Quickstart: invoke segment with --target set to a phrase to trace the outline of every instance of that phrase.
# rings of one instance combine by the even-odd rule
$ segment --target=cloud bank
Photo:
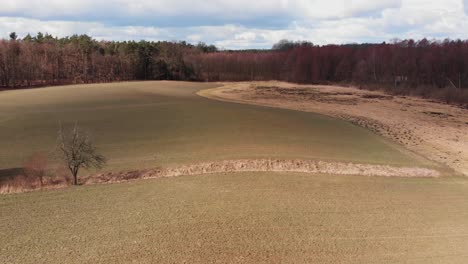
[[[50,0],[46,2],[38,0],[3,0],[0,6],[0,32],[2,37],[7,37],[9,32],[16,31],[20,36],[41,31],[60,36],[75,34],[88,34],[98,39],[109,40],[184,40],[195,43],[201,41],[214,44],[222,48],[231,49],[256,48],[268,48],[281,39],[307,40],[317,44],[388,41],[394,38],[439,38],[468,38],[464,29],[468,27],[467,0],[383,0],[379,1],[365,0],[264,0],[248,1],[208,0],[196,2],[187,0],[174,0],[170,1],[124,0],[93,1],[89,0]]]

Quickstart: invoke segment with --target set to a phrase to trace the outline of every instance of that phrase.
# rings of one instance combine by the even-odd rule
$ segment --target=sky
[[[191,43],[203,42],[215,45],[223,49],[235,49],[268,48],[281,39],[300,41],[309,41],[315,44],[374,43],[399,39],[446,39],[468,39],[468,0],[302,0],[206,0],[202,1],[188,0],[7,0],[1,0],[0,9],[0,37],[7,38],[10,32],[17,32],[20,38],[29,33],[33,35],[39,32],[47,33],[61,37],[76,34],[87,34],[99,40],[141,40],[156,41],[160,40],[177,41],[184,40]]]

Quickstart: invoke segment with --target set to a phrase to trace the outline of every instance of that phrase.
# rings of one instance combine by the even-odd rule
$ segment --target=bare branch
[[[98,153],[89,133],[81,130],[76,122],[72,130],[66,131],[61,124],[58,133],[58,141],[57,146],[63,160],[70,171],[74,178],[74,184],[78,185],[78,173],[81,168],[102,168],[106,162],[106,158],[102,155]]]

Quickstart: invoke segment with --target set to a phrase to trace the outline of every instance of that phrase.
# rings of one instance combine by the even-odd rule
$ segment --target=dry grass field
[[[446,178],[430,179],[319,175],[306,175],[298,173],[237,173],[192,176],[138,181],[122,184],[85,186],[60,190],[0,196],[0,263],[13,263],[425,263],[468,263],[468,183],[466,179]]]
[[[0,171],[4,176],[16,173],[26,157],[36,150],[52,152],[59,123],[70,125],[76,122],[93,132],[98,147],[109,160],[108,166],[100,171],[87,171],[81,175],[91,182],[99,175],[122,175],[131,169],[150,174],[159,167],[180,177],[163,177],[116,184],[100,184],[0,196],[0,263],[333,263],[468,263],[468,179],[453,174],[442,165],[432,162],[373,132],[346,121],[313,113],[212,100],[196,95],[200,90],[214,88],[222,84],[172,82],[131,82],[125,83],[70,86],[0,92]],[[418,167],[424,172],[428,169],[441,172],[441,177],[411,177],[412,169],[404,169],[407,177],[375,177],[373,170],[380,166],[388,169],[388,176],[395,176],[395,168]],[[262,169],[265,162],[272,170],[249,172],[249,167]],[[327,173],[335,164],[341,175]],[[276,165],[271,165],[271,160],[282,160]],[[280,172],[283,167],[292,172]]]

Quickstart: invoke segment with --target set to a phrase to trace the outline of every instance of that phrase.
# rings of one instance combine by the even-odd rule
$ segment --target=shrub
[[[2,183],[0,187],[0,192],[1,194],[8,193],[15,193],[22,192],[34,189],[36,188],[35,180],[34,180],[30,177],[28,177],[24,175],[18,175],[9,179]]]
[[[44,152],[35,152],[26,160],[23,167],[25,176],[32,182],[39,180],[41,186],[45,185],[44,184],[44,176],[45,178],[47,172],[48,162],[47,154]]]

